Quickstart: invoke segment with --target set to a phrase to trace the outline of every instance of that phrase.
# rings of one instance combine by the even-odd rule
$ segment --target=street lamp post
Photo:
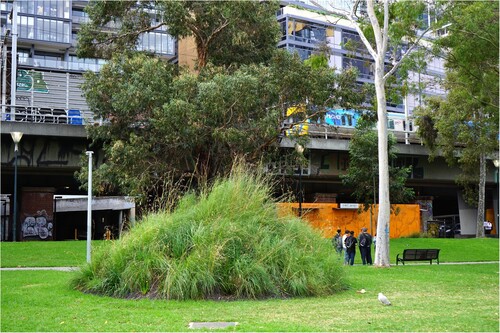
[[[86,258],[88,264],[91,260],[91,245],[92,223],[92,157],[93,151],[87,151],[86,154],[88,157],[88,185],[87,208],[87,241]]]
[[[302,204],[303,200],[302,187],[302,173],[301,160],[299,163],[299,198],[298,196],[299,202],[299,217],[302,217]],[[296,152],[300,155],[300,158],[302,158],[304,150],[304,148],[302,145],[298,144],[296,144],[295,147]]]
[[[21,132],[10,132],[11,136],[15,145],[14,148],[14,190],[13,205],[14,203],[13,210],[13,226],[12,230],[13,236],[13,242],[17,241],[16,240],[16,235],[17,229],[16,231],[17,221],[17,163],[18,149],[18,145],[21,140],[23,133]]]

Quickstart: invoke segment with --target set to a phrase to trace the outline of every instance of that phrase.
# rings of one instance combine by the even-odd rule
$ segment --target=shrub
[[[401,238],[435,238],[430,233],[426,232],[415,232],[413,233],[412,233]]]
[[[90,264],[85,264],[72,280],[72,286],[82,291],[118,297],[147,297],[171,299],[220,299],[307,296],[328,295],[343,288],[342,266],[329,242],[302,220],[292,217],[279,217],[270,193],[272,188],[266,176],[253,174],[240,167],[235,167],[231,175],[226,179],[219,180],[208,190],[199,195],[189,194],[184,196],[173,212],[151,214],[110,246],[97,249]]]

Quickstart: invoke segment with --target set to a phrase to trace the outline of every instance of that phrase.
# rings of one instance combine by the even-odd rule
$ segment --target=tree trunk
[[[384,58],[385,52],[378,51],[378,59],[375,59],[375,85],[377,100],[378,134],[378,152],[379,174],[379,205],[377,229],[377,243],[374,262],[375,266],[386,267],[390,267],[389,246],[390,207],[389,186],[388,138],[386,101],[384,75]]]
[[[198,70],[200,70],[206,66],[208,55],[208,46],[202,41],[200,41],[197,37],[196,40],[197,47],[198,63]]]
[[[479,196],[478,201],[477,218],[476,237],[481,238],[485,237],[484,225],[485,217],[485,192],[486,170],[486,157],[484,153],[480,153],[480,164],[479,187]]]

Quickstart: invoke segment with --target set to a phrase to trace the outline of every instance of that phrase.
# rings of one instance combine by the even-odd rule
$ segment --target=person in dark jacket
[[[345,240],[346,253],[346,257],[345,264],[348,265],[353,265],[355,256],[356,250],[357,239],[354,236],[354,231],[350,231],[349,235]]]
[[[359,236],[359,248],[362,261],[363,265],[372,265],[371,246],[372,240],[372,236],[367,232],[367,228],[364,227],[360,230],[362,231]]]

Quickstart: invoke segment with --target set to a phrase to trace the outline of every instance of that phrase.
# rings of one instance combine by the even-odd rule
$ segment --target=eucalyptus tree
[[[123,49],[132,49],[136,47],[140,37],[148,33],[161,30],[166,31],[172,36],[178,39],[192,37],[195,41],[199,68],[204,67],[209,60],[218,65],[266,62],[271,58],[280,34],[279,26],[274,15],[278,7],[278,2],[274,0],[268,1],[191,1],[183,0],[173,1],[169,0],[109,1],[96,0],[91,2],[84,8],[89,17],[89,22],[83,24],[79,32],[77,54],[82,57],[110,58],[114,53],[121,53]]]
[[[463,171],[458,180],[463,189],[464,199],[470,204],[478,207],[476,226],[476,237],[484,237],[484,227],[485,189],[487,158],[498,158],[499,86],[499,3],[495,1],[480,1],[458,2],[443,2],[443,15],[437,25],[446,27],[447,33],[435,41],[436,50],[442,53],[445,58],[446,73],[445,84],[447,95],[444,99],[435,98],[430,101],[427,108],[418,119],[419,129],[426,143],[435,155],[439,149],[450,164],[458,163]]]
[[[390,199],[388,147],[387,138],[387,95],[386,84],[391,81],[392,77],[418,44],[426,31],[422,17],[425,7],[424,1],[399,1],[385,0],[381,1],[369,0],[354,0],[350,10],[339,10],[332,6],[325,8],[326,12],[348,20],[356,31],[374,62],[374,81],[376,96],[376,106],[378,123],[377,127],[378,131],[379,196],[379,206],[377,232],[377,243],[374,266],[390,266],[389,249]]]
[[[94,141],[102,144],[105,155],[104,162],[95,173],[95,188],[107,192],[123,193],[138,196],[140,204],[148,203],[148,196],[162,199],[162,192],[173,186],[165,182],[170,179],[198,182],[221,174],[230,169],[235,156],[245,156],[250,163],[268,159],[277,153],[281,127],[288,106],[309,103],[323,107],[346,103],[355,95],[355,86],[352,73],[337,73],[331,68],[314,68],[303,63],[297,55],[292,55],[283,50],[277,50],[268,65],[258,64],[224,67],[208,65],[197,73],[180,72],[171,64],[152,55],[135,52],[116,55],[107,63],[99,73],[87,73],[83,90],[90,108],[96,115],[109,120],[104,126],[88,127],[89,135]]]
[[[379,172],[377,151],[378,141],[378,134],[374,129],[375,123],[372,119],[366,118],[361,118],[358,122],[353,135],[349,143],[349,164],[346,174],[340,176],[343,184],[354,189],[352,194],[357,201],[363,203],[363,209],[372,211],[373,205],[377,203],[378,175]],[[410,167],[398,165],[397,160],[396,138],[390,133],[386,139],[388,145],[390,196],[391,202],[400,203],[407,203],[414,198],[414,189],[404,186],[411,171]],[[374,228],[372,222],[370,229]]]

